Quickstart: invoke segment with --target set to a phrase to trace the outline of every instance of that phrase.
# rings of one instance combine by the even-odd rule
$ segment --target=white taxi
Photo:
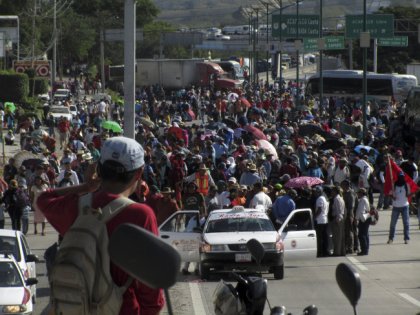
[[[16,261],[22,272],[24,279],[32,278],[36,278],[36,262],[38,261],[38,257],[32,253],[29,247],[25,236],[22,232],[14,230],[4,229],[0,229],[0,254],[13,254]],[[31,285],[31,294],[33,303],[36,303],[36,285]]]
[[[33,303],[32,303],[30,286],[36,284],[37,280],[34,278],[29,278],[25,280],[21,271],[13,255],[1,254],[0,257],[0,314],[32,314],[33,310]]]
[[[207,279],[211,271],[221,272],[234,270],[255,271],[268,271],[273,273],[275,279],[283,279],[284,273],[283,255],[286,261],[289,259],[316,258],[316,234],[314,228],[311,209],[304,209],[294,210],[288,217],[280,229],[276,231],[271,221],[265,213],[254,209],[245,209],[241,207],[236,207],[232,209],[216,210],[210,213],[202,229],[200,227],[198,211],[180,211],[175,213],[160,226],[160,234],[162,238],[179,252],[183,261],[198,263],[201,277]],[[254,238],[262,243],[266,250],[264,258],[260,265],[254,261],[246,247],[247,241]]]

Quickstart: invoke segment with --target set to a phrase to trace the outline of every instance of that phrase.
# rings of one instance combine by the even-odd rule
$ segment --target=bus
[[[388,101],[393,98],[398,101],[405,100],[411,88],[417,85],[417,78],[412,75],[388,74],[382,74],[367,72],[367,98],[379,100]],[[328,70],[323,72],[323,95],[326,97],[363,97],[363,71],[359,70]],[[320,92],[319,89],[319,73],[309,77],[306,88],[306,94],[318,97]]]

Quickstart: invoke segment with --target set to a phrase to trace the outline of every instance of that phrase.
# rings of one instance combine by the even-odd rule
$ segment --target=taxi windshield
[[[17,269],[15,264],[11,262],[7,261],[2,261],[4,262],[0,262],[0,287],[19,287],[23,286],[22,280]]]

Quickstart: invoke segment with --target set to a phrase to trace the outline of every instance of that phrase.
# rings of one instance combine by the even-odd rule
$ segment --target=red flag
[[[388,163],[386,169],[385,175],[384,192],[385,195],[392,195],[395,183],[397,179],[399,174],[402,172],[404,173],[405,180],[410,190],[410,194],[412,194],[416,192],[419,188],[415,182],[411,179],[411,177],[404,172],[402,170],[392,159],[388,159]]]

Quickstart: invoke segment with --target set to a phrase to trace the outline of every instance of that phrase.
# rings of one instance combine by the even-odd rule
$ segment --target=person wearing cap
[[[251,162],[252,163],[248,163],[245,172],[243,172],[240,178],[239,184],[241,185],[245,185],[251,187],[257,182],[261,182],[262,180],[257,171],[257,168],[255,164]]]
[[[141,145],[134,140],[124,137],[114,137],[106,140],[101,150],[101,158],[98,165],[94,164],[90,165],[83,184],[64,188],[50,189],[40,195],[37,201],[37,205],[44,214],[53,227],[57,230],[59,234],[64,236],[79,215],[78,205],[80,196],[92,192],[92,208],[102,208],[120,196],[128,197],[135,191],[138,181],[142,175],[144,160],[144,151]],[[137,280],[133,280],[123,297],[123,302],[119,314],[139,315],[144,314],[158,314],[164,305],[162,290],[149,288]],[[113,231],[121,224],[128,223],[138,226],[158,235],[158,227],[155,214],[151,208],[144,204],[134,203],[127,206],[106,223],[109,235],[112,235]],[[128,276],[124,271],[111,263],[111,275],[116,285],[121,286],[127,282]]]
[[[60,183],[64,178],[66,172],[70,172],[71,174],[71,178],[70,178],[73,185],[79,185],[80,182],[77,174],[71,167],[71,160],[69,159],[65,159],[61,162],[63,162],[63,166],[61,171],[60,172],[57,177],[57,182]]]
[[[367,197],[367,190],[363,187],[358,190],[357,194],[358,198],[358,203],[355,214],[355,218],[358,223],[358,237],[360,245],[360,252],[356,254],[359,256],[364,255],[368,255],[369,249],[369,230],[371,219],[369,215],[370,211],[370,205],[369,201]]]
[[[214,181],[212,177],[208,171],[210,170],[207,167],[203,162],[199,167],[198,171],[184,178],[184,181],[188,183],[190,182],[194,182],[196,183],[198,188],[197,191],[201,193],[205,196],[208,194],[209,187],[215,185]]]
[[[254,195],[250,202],[249,207],[252,208],[264,210],[266,212],[270,207],[271,209],[272,203],[271,198],[264,192],[262,183],[261,182],[257,182],[253,185]]]
[[[314,215],[315,221],[315,227],[317,234],[317,245],[318,251],[317,256],[320,257],[329,256],[328,243],[329,239],[328,226],[328,220],[329,202],[324,194],[322,186],[316,186],[314,189],[314,195],[316,199],[315,204],[315,211]]]

